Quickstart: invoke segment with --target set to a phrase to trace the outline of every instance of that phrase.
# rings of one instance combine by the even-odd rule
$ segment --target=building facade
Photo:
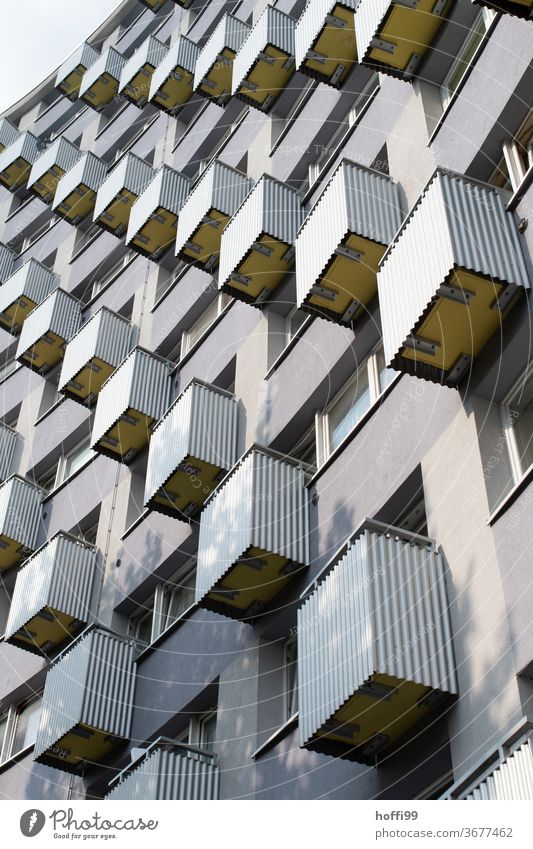
[[[235,3],[124,0],[115,13],[53,74],[3,115],[0,125],[0,404],[0,571],[0,796],[18,799],[340,799],[533,798],[532,449],[531,284],[533,277],[533,31],[531,0],[491,3],[382,0],[245,0]]]

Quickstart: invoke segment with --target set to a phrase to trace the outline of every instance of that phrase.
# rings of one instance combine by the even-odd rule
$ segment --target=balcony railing
[[[0,572],[7,570],[18,563],[35,550],[41,517],[41,502],[43,494],[41,489],[36,485],[17,475],[13,475],[0,486]]]
[[[297,233],[304,219],[301,193],[267,175],[260,179],[227,226],[222,236],[220,257],[219,288],[247,303],[262,304],[269,299],[294,264],[294,244]]]
[[[494,0],[494,3],[489,0],[472,0],[480,5],[484,6],[497,12],[502,12],[528,19],[532,18],[533,0]]]
[[[525,729],[515,735],[519,738],[508,744],[504,744],[491,754],[490,763],[481,764],[470,775],[459,780],[448,790],[442,798],[447,799],[474,801],[478,800],[491,801],[529,801],[533,800],[533,739],[530,723],[529,730]]]
[[[194,80],[194,89],[204,96],[221,104],[225,103],[231,94],[232,74],[233,62],[237,53],[250,31],[250,26],[232,15],[226,14],[222,18],[205,45],[197,57]]]
[[[117,95],[119,86],[121,72],[126,62],[125,57],[113,48],[109,48],[88,68],[82,79],[79,92],[79,97],[96,111],[101,111]]]
[[[296,25],[295,32],[295,56],[297,69],[310,77],[334,86],[339,87],[344,81],[357,60],[354,19],[359,0],[309,0]]]
[[[429,380],[455,387],[502,322],[517,294],[530,286],[517,226],[512,213],[505,212],[506,195],[499,190],[460,176],[437,170],[385,255],[378,276],[378,286],[386,363],[395,369]]]
[[[82,79],[86,71],[98,60],[100,55],[98,51],[85,41],[60,67],[56,75],[55,86],[72,101],[78,99]]]
[[[107,175],[107,164],[90,152],[86,152],[66,174],[59,179],[52,205],[53,212],[75,225],[93,213],[97,192]]]
[[[305,601],[298,614],[298,664],[300,744],[315,751],[375,765],[377,756],[391,750],[415,730],[427,724],[432,714],[443,709],[457,692],[450,619],[445,586],[445,565],[442,557],[430,540],[371,522],[363,525],[350,540],[344,553]]]
[[[37,158],[32,167],[28,181],[28,188],[45,202],[50,203],[53,199],[60,179],[64,176],[65,172],[72,168],[82,155],[79,148],[63,137],[59,137]]]
[[[27,560],[18,573],[13,594],[5,635],[6,642],[28,651],[41,655],[48,653],[68,640],[72,640],[87,625],[94,615],[97,568],[97,554],[94,546],[63,532],[59,532]]]
[[[7,279],[0,288],[0,327],[15,335],[19,334],[29,313],[47,297],[58,285],[59,279],[57,275],[35,259],[31,258]]]
[[[150,89],[151,79],[155,69],[164,58],[167,52],[167,46],[151,35],[142,44],[124,66],[121,73],[119,87],[119,94],[140,108],[147,103]]]
[[[369,303],[376,296],[378,265],[400,226],[403,218],[398,187],[387,176],[344,160],[340,165],[306,220],[296,240],[297,300],[300,308],[341,324],[350,325],[366,312]]]
[[[180,173],[166,166],[162,166],[132,206],[126,241],[129,247],[156,262],[175,242],[178,215],[190,191],[190,180]]]
[[[42,375],[46,373],[61,361],[66,344],[79,329],[82,317],[82,302],[63,289],[57,288],[39,305],[27,317],[20,334],[16,356],[19,362]]]
[[[10,427],[2,422],[0,422],[0,483],[3,483],[15,470],[15,455],[20,437],[18,433]]]
[[[98,225],[119,237],[126,233],[132,206],[154,175],[152,167],[143,160],[131,153],[127,153],[112,170],[100,186],[97,193],[94,212],[94,220]]]
[[[15,252],[5,245],[0,243],[0,284],[4,283],[6,279],[10,277],[13,273],[16,256]]]
[[[44,145],[36,136],[29,132],[25,132],[20,135],[7,147],[0,154],[0,184],[13,192],[26,185],[30,174],[31,168],[43,149]]]
[[[172,114],[188,101],[192,95],[195,66],[200,49],[198,45],[181,35],[174,44],[170,46],[167,54],[155,70],[152,76],[149,97],[150,102],[162,110]]]
[[[18,129],[6,118],[0,118],[0,152],[1,152],[15,142],[20,134]]]

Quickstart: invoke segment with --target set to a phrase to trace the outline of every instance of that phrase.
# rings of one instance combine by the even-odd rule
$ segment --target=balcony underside
[[[18,563],[28,555],[28,553],[24,547],[18,542],[4,534],[0,534],[0,572],[6,571]]]
[[[176,65],[172,75],[160,88],[151,101],[164,111],[171,111],[185,104],[192,97],[194,75]]]
[[[137,199],[137,195],[124,188],[116,196],[108,205],[105,210],[101,213],[97,220],[98,225],[102,227],[118,237],[122,236],[126,232],[129,220],[132,205]]]
[[[17,358],[26,366],[40,374],[44,374],[56,365],[62,358],[66,340],[53,332],[49,331],[33,345]]]
[[[93,357],[88,362],[86,366],[78,372],[75,376],[65,387],[61,389],[62,394],[74,400],[87,406],[95,401],[97,396],[100,391],[103,384],[116,368],[97,357]]]
[[[45,607],[7,640],[10,644],[42,656],[43,651],[49,651],[53,648],[58,647],[78,634],[85,624],[76,618],[50,607]]]
[[[263,59],[257,59],[246,78],[246,82],[241,84],[236,92],[237,96],[250,105],[263,110],[268,110],[286,86],[294,71],[294,63],[287,53],[269,44],[263,52],[271,59],[272,63]]]
[[[76,224],[94,212],[96,192],[83,184],[79,184],[79,186],[59,204],[55,211],[72,224]]]
[[[16,335],[20,332],[21,327],[28,315],[37,305],[37,304],[23,294],[4,311],[0,315],[0,326],[9,332]]]
[[[134,77],[124,88],[122,92],[123,96],[135,105],[142,106],[147,102],[150,89],[151,80],[155,67],[149,63],[145,63],[144,65]]]
[[[367,54],[366,61],[377,66],[385,72],[401,76],[413,74],[416,68],[433,41],[444,18],[431,12],[435,6],[435,0],[420,0],[416,9],[401,5],[393,5],[387,14],[374,41],[384,41],[384,46],[371,46]],[[448,4],[444,3],[442,11],[444,16]]]
[[[217,100],[225,100],[231,95],[232,71],[232,66],[236,53],[229,48],[225,47],[220,55],[216,59],[205,78],[201,83],[198,90],[203,96]]]
[[[127,464],[148,444],[152,428],[156,420],[152,417],[129,407],[119,419],[98,441],[94,447],[98,452],[111,458]]]
[[[143,225],[130,242],[130,246],[143,255],[149,258],[156,253],[166,251],[175,241],[176,236],[177,216],[163,207],[158,207],[156,211],[152,214],[147,222]],[[158,218],[164,218],[164,221],[158,220]]]
[[[114,747],[122,740],[111,735],[104,731],[80,723],[75,726],[36,760],[42,763],[72,773],[80,771],[84,766],[98,763],[111,752]]]
[[[31,191],[44,201],[48,203],[52,201],[54,195],[58,185],[59,180],[64,176],[65,172],[61,167],[56,164],[43,175],[34,183],[29,187]]]
[[[328,24],[324,26],[313,43],[310,52],[317,54],[316,58],[306,58],[301,67],[302,72],[315,79],[338,86],[345,80],[357,58],[357,50],[354,25],[354,11],[337,4],[331,13],[334,17],[345,22],[345,27]]]
[[[15,191],[26,184],[31,170],[31,164],[21,157],[19,157],[0,174],[0,183],[10,190]]]
[[[83,65],[79,64],[58,86],[65,96],[71,100],[75,100],[78,98],[82,80],[82,78],[87,69]]]
[[[203,506],[207,498],[214,489],[226,471],[217,466],[188,455],[180,465],[178,469],[165,483],[148,503],[150,508],[174,518],[183,518],[187,519],[197,513]]]
[[[118,92],[119,81],[106,72],[93,83],[87,91],[83,94],[82,99],[92,107],[97,110],[101,109],[106,105],[110,103],[113,98]]]
[[[207,214],[200,225],[195,231],[180,253],[181,257],[185,260],[201,266],[213,266],[218,259],[220,251],[220,245],[222,232],[229,220],[229,216],[213,208]]]
[[[224,291],[248,303],[253,303],[259,298],[261,302],[269,297],[283,280],[293,263],[293,255],[292,250],[288,262],[283,259],[292,247],[266,234],[261,234],[256,244],[263,247],[265,252],[253,248],[247,252],[243,260],[237,268],[236,272],[242,280],[238,280],[233,277],[223,286]]]

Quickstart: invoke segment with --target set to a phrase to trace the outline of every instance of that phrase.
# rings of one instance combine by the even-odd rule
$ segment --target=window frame
[[[482,45],[497,14],[494,10],[487,7],[482,7],[472,24],[469,31],[460,48],[440,87],[443,109],[446,110],[459,90],[466,76],[470,71],[477,59],[478,51]],[[465,66],[452,90],[448,84],[451,78],[456,75],[461,66]],[[473,45],[475,45],[469,60],[465,61],[464,56],[468,54]],[[478,27],[482,22],[484,26],[484,32],[479,32]]]
[[[210,301],[206,307],[200,314],[190,327],[183,331],[180,340],[171,353],[177,350],[179,344],[179,359],[177,365],[196,348],[225,311],[234,301],[233,297],[224,292],[218,292],[214,299]],[[191,343],[190,339],[193,331],[199,324],[201,320],[212,307],[216,303],[216,313],[211,320],[204,328],[200,335]]]
[[[533,379],[533,363],[531,363],[514,384],[505,397],[500,407],[500,415],[512,477],[512,486],[514,487],[527,477],[533,467],[533,462],[526,467],[524,467],[521,460],[515,428],[515,416],[511,408],[511,403],[525,386],[528,383]]]
[[[298,667],[297,663],[298,655],[298,647],[297,634],[291,634],[283,643],[283,699],[284,703],[283,714],[283,723],[290,721],[292,718],[298,714],[299,705],[298,700]],[[294,651],[294,657],[290,658],[290,651]]]
[[[11,704],[0,716],[0,722],[5,720],[6,726],[3,738],[0,741],[0,768],[29,750],[35,745],[35,739],[31,742],[27,743],[21,748],[15,748],[15,743],[20,721],[20,717],[29,706],[37,705],[37,711],[39,714],[42,706],[42,693],[38,692],[25,699],[17,703]]]
[[[178,596],[189,588],[179,584],[185,582],[192,574],[196,575],[197,559],[196,554],[186,561],[174,575],[168,581],[158,581],[153,593],[146,599],[135,613],[129,619],[128,631],[129,635],[138,640],[146,647],[150,646],[157,640],[171,627],[182,618],[186,612],[195,604],[194,600],[179,612],[177,616],[170,617],[171,604],[174,593]],[[151,615],[151,630],[149,643],[138,637],[138,630],[141,623]]]

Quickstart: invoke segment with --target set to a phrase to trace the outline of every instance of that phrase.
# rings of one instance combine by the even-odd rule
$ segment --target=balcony
[[[0,242],[0,284],[4,283],[6,279],[12,275],[14,267],[16,256],[15,252],[5,245]]]
[[[155,70],[152,76],[149,97],[151,103],[165,112],[173,114],[190,99],[193,92],[193,84],[196,62],[200,49],[198,45],[181,35],[174,44],[170,46],[167,54]]]
[[[506,213],[506,194],[490,186],[438,170],[409,214],[384,258],[378,277],[378,286],[386,363],[397,370],[435,382],[455,386],[469,369],[473,361],[497,331],[519,293],[530,286],[517,226],[512,213]]]
[[[89,407],[95,403],[102,386],[131,350],[133,342],[134,330],[129,321],[103,306],[90,318],[72,338],[66,346],[58,388],[63,395]]]
[[[10,427],[2,422],[0,422],[0,483],[3,483],[13,472],[14,463],[17,446],[19,439],[19,434]]]
[[[20,334],[16,356],[19,362],[42,375],[46,373],[61,361],[66,344],[79,329],[82,318],[82,303],[72,295],[58,287],[28,315]]]
[[[139,800],[219,800],[219,776],[216,755],[198,748],[164,738],[158,738],[145,749],[134,748],[131,753],[132,762],[110,782],[111,789],[104,798],[112,801]]]
[[[263,176],[249,194],[224,231],[221,242],[219,281],[219,288],[237,298],[251,304],[263,304],[274,292],[294,263],[294,244],[297,233],[304,219],[301,194],[287,185],[269,176]]]
[[[63,532],[59,532],[26,561],[18,573],[13,594],[5,636],[6,642],[41,656],[55,649],[67,640],[72,640],[88,623],[94,616],[94,610],[97,569],[97,556],[94,546]]]
[[[376,766],[378,756],[390,751],[406,737],[428,725],[433,714],[442,711],[457,693],[457,688],[448,603],[446,599],[445,566],[442,556],[431,540],[374,522],[366,522],[345,545],[325,577],[319,577],[298,613],[298,664],[300,745],[318,752]]]
[[[47,297],[58,285],[59,280],[58,276],[32,257],[4,282],[0,289],[0,327],[15,335],[19,334],[29,313]]]
[[[381,71],[408,80],[413,77],[422,59],[430,47],[447,13],[450,4],[449,0],[383,0],[361,0],[355,18],[355,26],[358,57],[360,61],[370,65]]]
[[[152,167],[143,160],[131,153],[127,153],[112,170],[100,186],[97,193],[94,212],[94,220],[98,225],[119,237],[125,234],[127,230],[132,206],[152,178],[154,173]]]
[[[293,74],[295,65],[294,55],[295,51],[294,34],[296,21],[290,16],[271,6],[267,6],[251,30],[249,35],[236,56],[233,67],[232,93],[248,104],[262,111],[267,112],[286,86]]]
[[[134,647],[132,642],[99,627],[95,627],[85,632],[50,665],[45,681],[40,720],[34,752],[34,761],[71,773],[78,773],[106,757],[116,745],[126,741],[130,734],[133,708],[133,698],[135,682]]]
[[[98,398],[94,421],[91,447],[98,452],[118,461],[127,464],[148,444],[153,426],[161,417],[169,405],[170,401],[172,364],[165,360],[137,346],[126,358],[101,388]]]
[[[75,101],[79,96],[82,79],[87,70],[99,59],[100,55],[98,51],[85,41],[60,67],[57,73],[55,83],[55,87],[65,95],[70,101]]]
[[[252,180],[234,169],[215,160],[193,188],[179,215],[176,242],[176,255],[185,261],[210,271],[218,262],[222,232],[253,186]]]
[[[297,300],[300,308],[334,322],[350,326],[365,313],[370,302],[376,296],[378,264],[403,221],[398,186],[384,175],[345,160],[339,166],[307,218],[296,240]]]
[[[357,51],[354,26],[355,12],[360,0],[309,0],[296,25],[295,32],[295,56],[297,70],[310,77],[336,87],[340,87],[357,61]]]
[[[40,155],[33,165],[28,180],[28,188],[42,200],[48,204],[53,200],[59,181],[68,170],[73,167],[82,154],[79,148],[64,138],[59,137]]]
[[[474,0],[472,1],[480,5],[485,6],[498,12],[503,12],[511,15],[529,19],[532,17],[533,4],[533,0],[495,0],[495,2],[490,2],[490,0]]]
[[[156,262],[170,247],[175,241],[178,215],[190,191],[190,180],[180,173],[166,166],[162,166],[132,206],[126,241],[129,247]]]
[[[266,449],[254,445],[243,457],[206,503],[200,523],[196,593],[196,601],[203,607],[236,619],[250,619],[262,614],[275,597],[281,593],[292,579],[309,565],[309,498],[304,470],[300,466]]]
[[[88,68],[82,79],[79,92],[79,97],[96,111],[101,111],[118,93],[121,73],[127,59],[113,48],[109,48]]]
[[[18,129],[6,118],[0,118],[0,153],[16,141],[20,133]]]
[[[0,153],[0,184],[11,191],[15,192],[26,184],[33,164],[40,154],[44,146],[42,142],[30,132],[24,132],[11,144]]]
[[[533,797],[533,739],[530,723],[525,728],[518,730],[512,739],[502,744],[491,755],[488,762],[481,763],[471,774],[455,783],[441,798],[446,799],[474,801],[531,801]]]
[[[58,182],[52,206],[52,211],[74,225],[78,224],[94,211],[96,193],[107,175],[107,164],[90,152],[85,152],[76,163]]]
[[[18,563],[35,550],[41,515],[41,502],[43,494],[41,489],[31,482],[17,475],[12,475],[0,487],[0,573],[9,569]]]
[[[194,90],[206,97],[214,100],[221,105],[229,99],[231,92],[233,60],[251,29],[249,25],[231,15],[226,14],[222,18],[198,56],[196,64],[194,80]]]
[[[147,103],[150,89],[151,80],[155,69],[165,57],[167,50],[166,45],[151,35],[141,45],[123,67],[120,78],[119,89],[119,94],[140,108]]]
[[[235,464],[238,458],[238,406],[232,394],[194,379],[166,412],[154,428],[149,451],[145,493],[145,506],[175,518],[187,519],[200,511],[207,498],[225,475]]]

